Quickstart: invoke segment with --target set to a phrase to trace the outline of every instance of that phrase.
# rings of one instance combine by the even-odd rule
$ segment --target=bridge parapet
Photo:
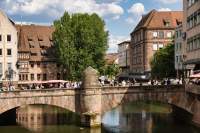
[[[187,84],[185,87],[186,91],[187,92],[195,94],[200,95],[200,85],[191,84]]]
[[[14,91],[6,91],[0,92],[0,99],[4,99],[17,98],[21,98],[38,97],[44,97],[49,96],[47,97],[54,96],[74,96],[78,94],[80,94],[80,90],[76,89],[67,89],[51,88],[53,89],[48,89],[34,90],[30,90]]]

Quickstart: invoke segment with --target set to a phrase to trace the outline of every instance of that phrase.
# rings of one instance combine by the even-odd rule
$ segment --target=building
[[[175,33],[175,51],[174,49],[175,53],[175,68],[177,72],[177,77],[179,78],[183,76],[184,67],[183,66],[184,50],[184,44],[185,44],[183,31],[183,27],[184,26],[180,25],[176,28]]]
[[[185,51],[184,56],[185,54],[184,59],[185,69],[188,70],[187,73],[188,71],[187,75],[189,75],[193,73],[194,71],[197,72],[200,70],[200,31],[200,0],[183,0],[183,7],[184,13],[183,22],[183,26],[185,37],[186,43],[184,47]]]
[[[57,62],[55,55],[54,42],[53,44],[52,33],[54,32],[54,28],[52,26],[48,26],[28,25],[17,25],[16,27],[18,31],[18,41],[19,39],[18,48],[18,60],[19,80],[20,82],[29,81],[41,81],[57,79],[61,79],[62,77],[60,65]]]
[[[152,58],[154,53],[159,49],[162,48],[172,42],[172,40],[175,30],[176,27],[182,23],[182,12],[180,11],[159,11],[153,10],[148,13],[148,14],[144,15],[134,30],[131,34],[130,55],[130,63],[131,75],[142,75],[141,77],[145,78],[149,78],[150,76],[151,71],[150,62]]]
[[[107,53],[105,57],[106,65],[118,64],[119,62],[118,57],[118,53],[108,53],[108,55]]]
[[[0,10],[0,82],[4,84],[5,83],[7,87],[13,83],[16,83],[18,80],[18,73],[16,65],[17,63],[17,47],[18,43],[17,36],[17,30],[16,30],[14,22],[7,17],[5,13]]]
[[[120,42],[122,43],[118,44],[118,62],[120,69],[121,67],[122,72],[127,72],[128,74],[130,67],[130,58],[129,49],[130,41],[123,41],[125,42]]]

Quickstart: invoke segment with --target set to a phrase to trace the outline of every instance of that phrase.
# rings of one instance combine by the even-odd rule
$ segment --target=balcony
[[[29,72],[29,68],[18,68],[19,73],[23,73],[21,72],[25,73]]]

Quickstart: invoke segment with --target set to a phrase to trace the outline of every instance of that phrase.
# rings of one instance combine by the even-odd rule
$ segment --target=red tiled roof
[[[54,28],[51,26],[47,26],[29,25],[16,25],[16,27],[18,31],[18,52],[26,52],[32,54],[30,57],[30,61],[39,61],[46,60],[54,58],[53,57],[51,52],[53,52],[52,41],[52,33],[54,32]],[[47,51],[47,55],[43,55],[41,54],[43,50],[45,50]],[[37,55],[33,55],[33,53],[35,54]]]
[[[178,23],[182,22],[183,16],[183,12],[181,11],[159,11],[153,10],[151,11],[147,14],[143,16],[141,20],[135,28],[133,32],[136,31],[141,28],[161,28],[165,29],[170,28],[176,28],[178,24]],[[165,22],[169,22],[169,26],[167,26],[166,27]]]
[[[115,61],[116,61],[118,57],[118,53],[110,53],[105,56],[106,64],[109,64],[107,65],[115,63]]]

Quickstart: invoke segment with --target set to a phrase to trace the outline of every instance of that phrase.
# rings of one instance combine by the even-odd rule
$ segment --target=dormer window
[[[164,21],[164,26],[167,27],[171,26],[170,25],[170,21],[168,20],[164,20],[163,23]]]
[[[182,23],[182,21],[177,19],[176,21],[177,25],[181,25]]]
[[[33,36],[32,35],[28,35],[28,41],[33,41]]]
[[[38,36],[38,41],[43,41],[43,36],[41,35]]]

